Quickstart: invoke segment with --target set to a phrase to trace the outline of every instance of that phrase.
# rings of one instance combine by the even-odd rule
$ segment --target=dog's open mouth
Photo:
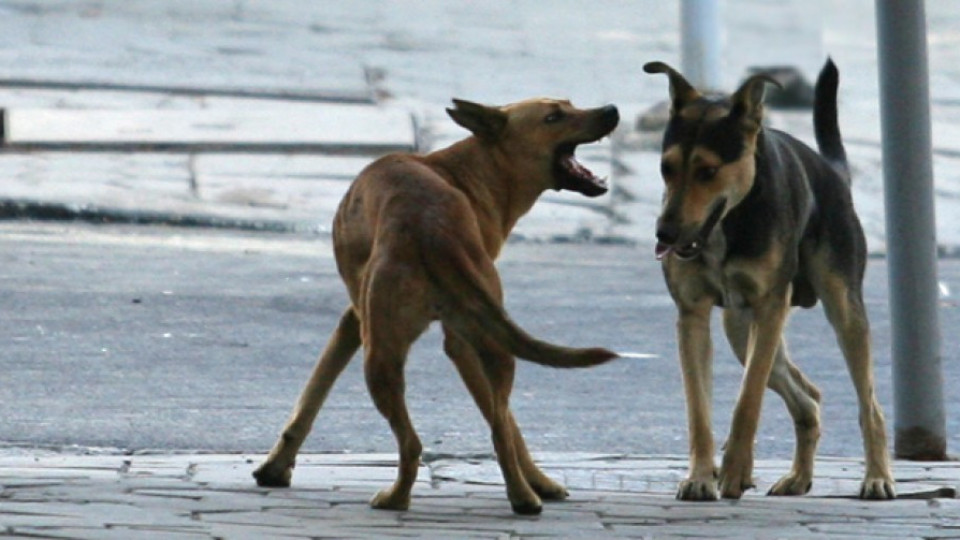
[[[655,255],[657,260],[661,260],[668,255],[672,253],[680,260],[690,260],[696,257],[702,251],[702,244],[698,239],[682,246],[677,247],[658,242],[655,249]]]
[[[557,181],[556,190],[564,189],[578,192],[589,197],[595,197],[606,193],[608,189],[606,179],[597,176],[578,161],[575,156],[576,144],[561,145],[556,151],[554,161],[555,176]]]

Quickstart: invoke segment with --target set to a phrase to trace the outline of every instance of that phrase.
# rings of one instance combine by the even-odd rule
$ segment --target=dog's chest
[[[684,291],[683,296],[695,301],[703,295],[710,296],[718,307],[738,309],[748,307],[750,298],[757,295],[759,287],[753,267],[748,261],[727,258],[726,246],[722,235],[716,234],[711,237],[707,247],[697,259],[679,263],[687,267],[682,273],[687,275],[675,275],[676,279],[686,282],[693,286],[680,288]]]
[[[756,287],[748,272],[744,272],[738,264],[732,264],[707,252],[703,254],[702,261],[701,277],[706,281],[715,298],[715,303],[718,307],[729,308],[743,308],[748,306],[747,297]]]

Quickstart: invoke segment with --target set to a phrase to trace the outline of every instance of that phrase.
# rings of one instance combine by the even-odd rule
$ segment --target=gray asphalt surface
[[[132,451],[154,450],[267,451],[273,442],[346,301],[326,237],[160,228],[12,222],[0,224],[0,337],[5,372],[0,390],[0,441],[17,445]],[[604,345],[616,350],[655,354],[652,359],[627,359],[589,370],[560,371],[520,363],[512,405],[533,450],[679,454],[686,452],[685,410],[675,355],[674,310],[651,252],[627,245],[512,243],[505,247],[500,263],[510,314],[534,335],[571,345]],[[437,331],[427,333],[413,351],[408,366],[408,403],[427,450],[439,453],[491,452],[487,429],[451,365],[442,355]],[[852,388],[829,327],[817,309],[794,313],[787,336],[795,359],[824,392],[822,455],[860,456],[861,448]],[[333,390],[304,449],[311,452],[395,452],[392,436],[368,398],[358,356]],[[867,269],[866,300],[873,325],[878,395],[893,429],[885,262],[874,258]],[[960,427],[951,388],[957,388],[960,316],[957,296],[949,296],[940,305],[950,448],[956,448]],[[778,397],[768,392],[757,443],[757,456],[787,458],[792,454],[793,428]],[[724,343],[716,341],[715,434],[723,441],[741,371]],[[941,260],[941,280],[951,291],[960,291],[960,262]],[[718,323],[714,340],[722,339]]]

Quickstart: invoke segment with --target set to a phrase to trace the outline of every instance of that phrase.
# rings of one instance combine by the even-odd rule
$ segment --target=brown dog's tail
[[[849,184],[850,174],[848,162],[839,127],[837,100],[839,81],[839,72],[832,59],[828,58],[818,77],[815,87],[815,94],[813,120],[816,141],[821,155],[826,158]]]
[[[616,353],[603,348],[573,348],[556,345],[534,338],[512,321],[500,303],[483,283],[481,274],[462,246],[447,240],[444,249],[438,249],[433,253],[443,253],[451,257],[442,261],[426,253],[422,258],[430,278],[435,284],[441,297],[440,320],[456,333],[472,343],[485,343],[502,349],[517,357],[550,367],[563,368],[589,367],[607,362],[618,357]],[[444,241],[443,235],[436,235],[426,243],[433,244]],[[428,246],[424,246],[425,251],[430,250]]]

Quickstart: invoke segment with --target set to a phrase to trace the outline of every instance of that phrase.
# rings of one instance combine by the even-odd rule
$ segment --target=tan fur
[[[378,409],[388,421],[396,437],[400,453],[398,477],[393,486],[378,493],[370,503],[377,509],[407,509],[422,447],[408,415],[404,399],[403,369],[409,347],[433,320],[443,324],[445,353],[452,359],[492,431],[494,445],[512,506],[517,513],[539,513],[542,499],[563,499],[566,489],[544,475],[533,463],[508,405],[514,374],[514,356],[557,367],[584,367],[608,361],[616,356],[605,349],[570,349],[535,340],[510,321],[503,309],[501,284],[493,262],[514,225],[544,190],[570,187],[557,171],[557,150],[596,140],[612,131],[619,119],[615,107],[579,110],[566,101],[537,99],[497,108],[459,101],[449,114],[475,135],[450,147],[424,156],[392,155],[381,158],[362,171],[340,204],[334,223],[334,247],[338,267],[351,301],[280,437],[264,464],[254,474],[261,485],[289,485],[296,455],[334,381],[362,343],[367,384]],[[587,186],[569,188],[595,195],[606,189]]]

